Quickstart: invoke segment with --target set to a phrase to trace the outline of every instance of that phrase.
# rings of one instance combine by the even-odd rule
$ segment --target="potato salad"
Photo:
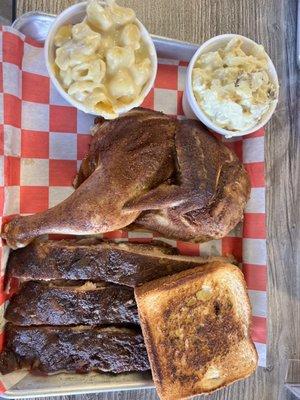
[[[243,48],[243,42],[241,38],[237,36],[230,41],[224,48],[215,51],[202,54],[196,61],[192,74],[192,86],[194,95],[197,102],[202,111],[216,124],[222,128],[233,131],[244,131],[254,127],[278,96],[277,89],[272,83],[268,74],[268,62],[266,54],[262,45],[254,45],[250,55]]]

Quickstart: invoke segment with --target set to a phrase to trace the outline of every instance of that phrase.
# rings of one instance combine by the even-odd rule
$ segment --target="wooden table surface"
[[[145,23],[151,33],[197,43],[201,43],[213,36],[224,33],[238,33],[249,37],[263,44],[273,60],[279,76],[281,89],[279,104],[276,112],[267,128],[265,149],[267,186],[268,270],[268,322],[268,356],[266,369],[259,368],[253,376],[204,398],[208,400],[226,399],[235,400],[269,400],[294,398],[283,386],[288,358],[300,359],[300,166],[300,126],[299,75],[296,64],[296,28],[297,0],[124,0],[120,0],[120,4],[129,6],[135,9],[139,18]],[[71,0],[17,0],[17,15],[34,10],[57,13],[75,2]],[[134,400],[142,399],[153,400],[158,398],[154,390],[143,390],[78,396],[77,399]],[[61,397],[61,399],[71,399],[71,397]]]

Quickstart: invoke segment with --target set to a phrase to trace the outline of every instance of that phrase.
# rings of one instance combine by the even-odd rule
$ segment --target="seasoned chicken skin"
[[[56,206],[44,212],[29,216],[15,218],[5,226],[2,236],[10,247],[16,248],[25,246],[40,235],[52,233],[84,235],[102,233],[122,228],[134,223],[134,227],[146,228],[158,232],[164,236],[183,240],[202,241],[223,237],[242,219],[243,211],[250,192],[249,180],[246,171],[234,153],[223,144],[215,139],[200,123],[193,121],[178,121],[162,113],[142,108],[137,108],[112,121],[96,120],[95,132],[88,155],[83,161],[75,183],[76,191],[68,198]]]

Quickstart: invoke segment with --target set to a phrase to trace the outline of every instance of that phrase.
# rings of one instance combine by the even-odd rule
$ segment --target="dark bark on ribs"
[[[41,282],[29,282],[22,285],[21,289],[10,301],[6,310],[5,315],[6,320],[18,325],[102,325],[128,323],[139,324],[138,313],[134,295],[133,289],[123,286],[107,283],[100,283],[96,284],[89,282],[84,283],[78,282],[45,283]]]
[[[72,240],[64,241],[33,242],[26,247],[12,252],[8,261],[7,272],[8,278],[15,277],[24,281],[33,280],[89,280],[96,281],[102,280],[132,287],[154,279],[175,273],[195,266],[207,262],[209,258],[196,258],[172,255],[168,247],[160,247],[142,244],[97,242],[89,242]]]
[[[111,327],[103,328],[79,327],[20,327],[10,324],[6,324],[6,341],[4,349],[0,356],[0,373],[5,374],[20,369],[27,369],[31,371],[42,373],[56,373],[64,371],[68,372],[85,373],[92,371],[97,371],[119,373],[133,371],[145,371],[150,369],[147,354],[141,333],[132,329]]]

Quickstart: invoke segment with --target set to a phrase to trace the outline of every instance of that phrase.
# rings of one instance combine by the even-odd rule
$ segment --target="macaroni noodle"
[[[58,31],[55,37],[56,54],[55,63],[56,75],[63,87],[72,98],[98,113],[102,113],[106,118],[114,118],[118,116],[118,108],[130,103],[138,97],[151,75],[151,62],[147,47],[142,38],[140,30],[136,23],[136,19],[134,11],[128,8],[118,6],[113,0],[107,0],[107,5],[103,6],[99,0],[90,0],[86,9],[86,17],[79,24],[62,26]]]

